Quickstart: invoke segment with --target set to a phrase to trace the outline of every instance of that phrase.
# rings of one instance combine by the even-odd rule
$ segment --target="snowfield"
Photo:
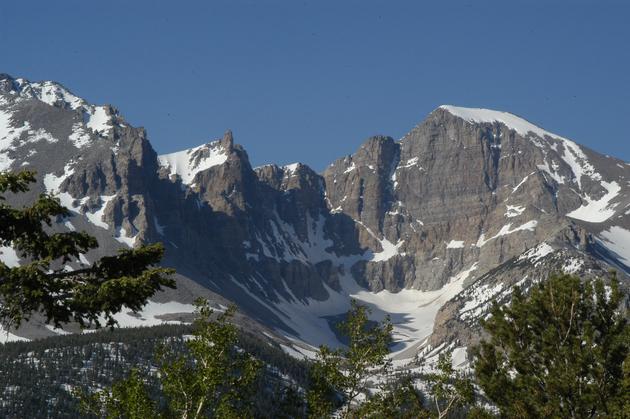
[[[168,154],[158,156],[159,162],[161,166],[169,170],[170,175],[178,175],[181,179],[182,183],[190,186],[196,174],[215,166],[223,164],[227,160],[228,156],[225,150],[220,146],[219,142],[214,142],[206,144],[190,149]]]

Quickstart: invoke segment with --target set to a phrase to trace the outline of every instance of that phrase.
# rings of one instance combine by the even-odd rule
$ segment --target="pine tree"
[[[255,388],[254,383],[259,377],[262,363],[238,347],[238,329],[229,322],[235,311],[234,305],[218,316],[217,320],[212,320],[213,313],[206,300],[197,300],[197,316],[194,327],[193,338],[186,343],[187,353],[174,357],[170,354],[160,354],[158,358],[161,364],[160,371],[162,388],[168,401],[169,410],[177,417],[186,418],[197,418],[208,417],[225,418],[248,417],[252,416],[253,396]]]
[[[157,403],[149,397],[148,389],[138,374],[134,372],[127,378],[114,384],[111,388],[88,395],[81,392],[77,392],[85,412],[107,417],[142,418],[174,417],[183,419],[216,418],[246,418],[253,417],[253,397],[262,366],[261,362],[239,348],[238,331],[234,325],[229,323],[235,309],[231,307],[215,319],[207,301],[201,299],[196,302],[197,312],[192,338],[185,343],[186,350],[177,353],[165,347],[160,349],[157,356],[160,388],[160,399],[165,401],[165,407],[156,409]]]
[[[134,311],[140,310],[146,303],[148,298],[163,287],[175,287],[175,281],[168,277],[172,270],[153,266],[161,260],[163,253],[162,244],[154,244],[133,249],[121,250],[118,255],[101,258],[90,266],[71,271],[64,270],[64,264],[77,260],[80,255],[98,246],[96,239],[83,232],[53,232],[51,228],[53,221],[70,215],[69,210],[63,207],[58,199],[43,193],[32,205],[19,209],[0,202],[0,246],[11,246],[25,263],[19,266],[11,267],[0,261],[0,321],[6,325],[17,327],[34,312],[42,312],[48,321],[58,326],[71,321],[77,321],[80,325],[93,324],[100,326],[99,319],[104,318],[107,325],[115,324],[114,314],[126,307]],[[4,194],[8,192],[15,194],[26,192],[30,183],[36,182],[34,172],[24,171],[17,173],[0,173],[0,200],[5,201]]]
[[[388,318],[381,324],[374,326],[368,324],[369,309],[353,300],[351,309],[348,314],[347,320],[341,323],[339,329],[348,339],[348,347],[333,350],[321,345],[317,360],[312,367],[312,382],[308,396],[309,416],[314,417],[326,417],[332,414],[338,404],[343,404],[341,417],[351,417],[353,405],[359,397],[370,398],[370,379],[387,374],[391,367],[391,362],[388,357],[391,340],[392,326]]]
[[[449,351],[440,353],[438,359],[436,372],[428,374],[426,378],[428,390],[432,403],[435,408],[438,419],[447,418],[453,412],[459,408],[471,405],[474,401],[474,387],[471,379],[466,377],[464,373],[460,371],[456,371],[452,364],[452,352]]]
[[[626,314],[619,310],[624,297],[614,277],[607,287],[602,280],[583,281],[572,275],[553,275],[547,280],[534,287],[528,297],[518,289],[514,290],[511,304],[506,306],[494,305],[489,318],[482,324],[490,336],[490,341],[483,341],[476,350],[475,371],[478,383],[492,403],[498,407],[503,415],[516,418],[565,417],[615,417],[627,406],[630,394],[627,390],[629,377],[628,357],[630,344]]]
[[[104,417],[108,419],[126,418],[127,419],[144,419],[151,418],[156,419],[162,416],[157,409],[157,405],[148,395],[147,387],[137,369],[132,369],[128,378],[113,385],[111,391],[107,392],[98,392],[90,395],[86,395],[81,392],[76,392],[81,401],[81,408],[83,412],[92,414],[97,417]]]

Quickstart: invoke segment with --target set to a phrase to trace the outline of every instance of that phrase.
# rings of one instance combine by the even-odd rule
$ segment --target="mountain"
[[[119,314],[122,325],[151,325],[167,320],[189,320],[194,296],[206,296],[218,307],[234,301],[260,333],[281,341],[288,352],[312,356],[312,347],[321,344],[340,345],[334,326],[354,298],[372,307],[375,321],[389,314],[395,326],[395,357],[405,360],[418,352],[457,347],[460,355],[481,336],[476,322],[485,316],[492,301],[508,301],[513,285],[526,288],[558,269],[587,276],[607,276],[613,267],[626,287],[630,281],[630,164],[599,154],[509,113],[441,105],[399,141],[385,136],[370,137],[355,153],[335,161],[320,174],[303,164],[251,166],[246,152],[227,131],[222,138],[191,149],[158,157],[143,129],[130,126],[113,106],[93,106],[55,82],[33,82],[0,74],[0,170],[37,169],[39,181],[26,200],[42,192],[55,193],[74,215],[59,221],[54,228],[85,230],[98,238],[103,247],[68,266],[73,269],[119,247],[159,241],[166,245],[165,265],[177,268],[178,289],[158,294],[141,314]],[[31,338],[61,333],[36,320],[23,329],[11,332],[13,338]],[[0,249],[4,263],[19,263],[19,256],[8,246]]]

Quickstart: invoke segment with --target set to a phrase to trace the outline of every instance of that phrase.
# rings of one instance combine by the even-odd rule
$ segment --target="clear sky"
[[[398,139],[440,104],[490,108],[514,112],[541,126],[604,153],[630,161],[630,2],[622,0],[565,0],[371,1],[221,0],[160,2],[155,0],[53,1],[22,0],[0,8],[0,71],[34,80],[56,80],[92,103],[113,103],[132,125],[146,127],[158,154],[194,146],[221,136],[226,129],[233,129],[236,141],[245,146],[253,164],[304,162],[319,170],[337,158],[352,153],[369,135],[386,134]]]

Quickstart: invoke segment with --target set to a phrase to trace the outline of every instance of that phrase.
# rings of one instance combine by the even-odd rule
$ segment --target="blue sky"
[[[630,135],[627,127],[630,114],[630,2],[573,0],[485,1],[293,1],[118,1],[21,1],[14,7],[0,9],[0,71],[34,80],[54,79],[93,103],[113,103],[132,125],[145,126],[159,154],[186,148],[220,137],[227,128],[233,129],[236,141],[245,146],[253,164],[304,162],[320,170],[335,159],[351,153],[370,135],[383,134],[399,138],[441,104],[491,108],[514,112],[543,127],[602,152],[630,161]]]

